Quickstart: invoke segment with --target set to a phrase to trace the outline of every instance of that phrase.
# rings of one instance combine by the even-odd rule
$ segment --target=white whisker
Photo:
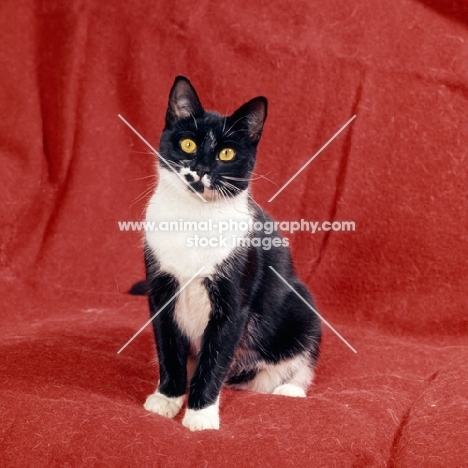
[[[250,194],[248,194],[248,198],[259,208],[262,213],[264,220],[265,222],[266,220],[266,216],[264,211],[260,205],[256,202]]]
[[[236,132],[237,131],[230,132],[231,129],[240,121],[247,118],[247,116],[243,116],[236,120],[229,128],[224,135],[226,137]],[[245,131],[244,129],[243,131]]]
[[[154,157],[155,157],[155,154],[149,151],[142,151],[130,150],[131,153],[135,153],[140,154],[150,155]]]
[[[143,199],[147,197],[149,198],[152,192],[153,193],[155,191],[156,187],[156,183],[153,183],[148,187],[138,196],[133,200],[130,206],[132,206],[136,204]]]
[[[191,111],[187,108],[187,109],[189,112],[194,122],[195,126],[195,127],[197,130],[198,132],[198,127],[197,122],[194,116]]]
[[[132,179],[130,179],[130,181],[134,181],[143,180],[150,178],[155,178],[156,176],[156,174],[151,174],[153,175],[150,175],[138,178]]]

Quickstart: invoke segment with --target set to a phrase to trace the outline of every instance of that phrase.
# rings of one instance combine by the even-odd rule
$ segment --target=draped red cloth
[[[468,286],[467,185],[468,149],[468,4],[460,0],[424,0],[251,2],[115,0],[111,1],[4,0],[0,4],[0,233],[0,465],[4,467],[112,466],[365,467],[466,466],[468,410]],[[253,191],[256,201],[277,220],[354,221],[355,231],[288,232],[298,276],[312,289],[320,312],[358,352],[354,354],[326,325],[316,380],[305,400],[225,390],[220,397],[221,430],[191,433],[181,425],[181,414],[173,421],[146,412],[141,405],[158,381],[152,330],[148,326],[121,354],[116,353],[148,319],[146,299],[127,295],[129,287],[144,276],[141,232],[120,232],[117,221],[140,220],[156,179],[155,158],[117,115],[121,114],[156,147],[163,124],[169,89],[176,74],[189,76],[206,108],[226,114],[260,93],[269,99],[269,114],[259,149]],[[273,200],[268,201],[354,114],[357,118]]]

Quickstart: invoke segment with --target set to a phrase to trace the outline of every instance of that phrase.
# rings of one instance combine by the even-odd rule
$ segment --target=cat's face
[[[179,76],[175,81],[170,94],[166,118],[166,125],[161,138],[160,147],[160,154],[187,183],[187,190],[202,193],[204,198],[212,200],[235,196],[246,189],[254,166],[257,146],[260,139],[267,112],[267,100],[263,97],[254,98],[242,106],[230,116],[222,116],[213,112],[205,112],[194,89],[187,78]],[[164,162],[160,162],[160,167],[169,170]]]

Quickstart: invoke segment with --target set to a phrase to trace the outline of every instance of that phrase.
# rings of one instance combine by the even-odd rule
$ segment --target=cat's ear
[[[173,126],[178,120],[192,117],[194,118],[204,113],[204,111],[196,92],[188,79],[183,76],[177,76],[170,92],[168,107],[166,115],[166,126],[169,128]]]
[[[267,116],[267,98],[260,96],[249,101],[243,105],[230,116],[229,118],[234,128],[241,128],[247,131],[248,134],[254,143],[258,142],[262,134],[263,126]]]

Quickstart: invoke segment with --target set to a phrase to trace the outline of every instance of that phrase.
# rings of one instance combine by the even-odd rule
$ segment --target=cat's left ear
[[[196,92],[194,88],[186,77],[182,76],[177,76],[170,92],[168,107],[166,115],[166,127],[170,128],[179,120],[187,118],[194,118],[204,113],[204,111]]]
[[[268,103],[266,97],[260,96],[249,101],[243,105],[229,117],[232,123],[233,127],[241,128],[245,129],[254,143],[257,143],[260,139],[265,121],[267,116],[267,111]]]

